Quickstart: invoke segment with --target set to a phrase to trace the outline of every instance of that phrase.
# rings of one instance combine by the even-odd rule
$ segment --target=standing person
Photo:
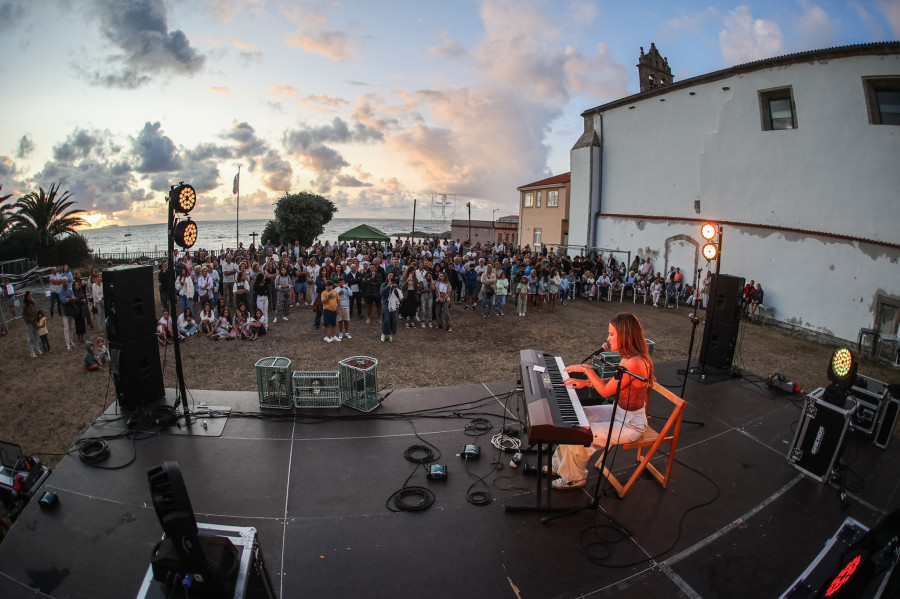
[[[764,300],[764,292],[762,288],[761,289],[761,284],[757,283],[755,289],[752,294],[751,299],[749,311],[749,315],[751,319],[754,315],[758,307]]]
[[[491,264],[487,264],[481,278],[482,306],[482,318],[492,316],[494,298],[496,290],[497,276]]]
[[[253,291],[256,297],[256,307],[261,309],[265,315],[268,313],[269,303],[269,289],[268,282],[264,273],[261,272],[256,274],[256,277],[253,286]]]
[[[56,311],[62,315],[62,308],[59,302],[59,294],[61,287],[61,279],[58,274],[57,267],[52,267],[48,278],[49,282],[50,300],[50,316],[53,317],[54,313],[54,307],[56,307]]]
[[[264,273],[266,282],[268,289],[268,297],[271,298],[272,307],[274,307],[277,289],[275,282],[275,280],[279,275],[279,269],[275,262],[274,258],[270,255],[264,267]],[[269,307],[268,305],[264,312],[267,313]]]
[[[516,289],[517,295],[517,310],[518,316],[523,317],[526,315],[527,304],[528,304],[531,290],[529,277],[523,275]]]
[[[415,328],[415,319],[418,306],[418,301],[416,297],[418,286],[418,278],[414,267],[411,266],[406,269],[401,281],[398,276],[404,296],[400,309],[400,316],[404,319],[406,328]]]
[[[474,262],[469,262],[464,274],[465,290],[465,301],[464,310],[473,309],[474,311],[474,304],[477,296],[479,277]]]
[[[170,302],[170,290],[174,283],[174,271],[169,269],[169,261],[167,259],[161,263],[160,268],[157,274],[159,296],[161,305],[168,306]]]
[[[60,308],[62,317],[63,325],[64,340],[67,350],[70,351],[74,345],[72,338],[74,326],[74,321],[73,316],[75,308],[73,298],[73,293],[69,286],[69,279],[65,277],[61,284],[61,289],[59,295]]]
[[[306,300],[308,291],[308,272],[306,267],[303,263],[303,259],[298,257],[293,266],[294,280],[295,303],[295,307],[299,307],[301,301],[305,305],[309,305]]]
[[[357,315],[359,319],[363,319],[362,306],[363,295],[362,290],[363,285],[362,274],[359,269],[359,261],[354,258],[350,258],[350,271],[345,276],[347,286],[351,293],[351,298],[350,313],[352,317],[353,307],[355,305]]]
[[[38,309],[37,314],[37,318],[36,331],[40,338],[42,350],[47,353],[50,353],[49,334],[47,327],[47,322],[46,317],[42,311]]]
[[[502,316],[504,315],[503,311],[509,292],[509,280],[508,280],[505,272],[501,269],[499,273],[496,285],[496,311],[498,315]]]
[[[283,266],[280,269],[279,276],[275,278],[276,295],[276,302],[275,317],[272,323],[277,322],[280,316],[284,321],[288,321],[290,309],[290,295],[292,282],[288,272],[287,267]]]
[[[81,280],[77,277],[73,284],[73,300],[69,303],[73,308],[73,320],[76,334],[79,344],[84,343],[84,336],[86,332],[86,321],[88,306],[85,290]]]
[[[353,293],[346,284],[346,279],[342,277],[338,280],[338,286],[336,289],[339,299],[339,304],[337,316],[338,328],[338,340],[345,338],[350,339],[351,337],[349,330],[351,303]]]
[[[380,291],[383,283],[383,279],[381,274],[374,263],[369,265],[369,270],[363,275],[364,293],[364,297],[366,304],[366,324],[370,323],[373,309],[374,306],[377,316],[381,311],[381,298]]]
[[[237,264],[233,262],[231,253],[227,253],[224,262],[221,266],[222,273],[223,295],[227,306],[234,306],[234,285],[236,281],[236,277],[238,270]]]
[[[434,304],[435,284],[430,271],[426,271],[423,279],[419,284],[421,320],[421,325],[423,328],[427,325],[430,329],[433,325],[432,318],[433,318]]]
[[[102,333],[106,330],[105,321],[105,304],[103,296],[102,273],[96,273],[92,278],[92,296],[97,318],[97,330]]]
[[[334,284],[330,279],[325,281],[325,289],[320,296],[322,305],[323,315],[323,330],[325,342],[340,341],[342,340],[336,335],[337,313],[339,305],[339,298],[337,293],[334,289]],[[330,329],[331,335],[328,335]]]
[[[324,312],[322,300],[322,294],[326,289],[328,280],[327,271],[325,268],[320,268],[318,277],[315,281],[314,290],[314,294],[313,308],[315,315],[314,327],[317,331],[321,324]]]
[[[381,341],[384,342],[386,337],[389,341],[393,342],[393,335],[396,334],[398,321],[398,312],[403,296],[401,289],[397,286],[394,276],[394,272],[388,272],[386,281],[382,285],[380,294],[382,305],[382,330]]]
[[[437,308],[436,312],[439,329],[445,329],[449,332],[453,332],[450,314],[450,307],[452,303],[454,292],[452,286],[447,280],[447,271],[452,276],[456,276],[456,272],[452,270],[440,272],[435,288]]]
[[[552,484],[554,489],[565,489],[583,487],[587,478],[587,464],[594,451],[606,449],[607,442],[613,445],[637,441],[647,426],[645,403],[654,382],[654,367],[640,322],[632,313],[620,313],[614,317],[608,326],[608,342],[611,351],[620,353],[622,366],[647,380],[642,382],[628,374],[623,375],[617,405],[609,404],[583,407],[593,434],[593,441],[590,447],[571,445],[559,445],[553,456],[552,463],[559,476]],[[579,365],[567,367],[566,373],[579,372],[586,375],[590,385],[603,397],[614,397],[618,382],[615,378],[600,379],[592,368]],[[613,411],[616,417],[613,423]]]
[[[175,286],[179,301],[180,312],[183,312],[187,307],[193,308],[194,287],[192,278],[189,270],[187,266],[182,266],[179,275],[175,281]]]
[[[242,270],[236,277],[236,281],[233,288],[233,293],[235,305],[235,309],[239,308],[241,305],[248,306],[250,301],[250,293],[252,285],[250,278],[250,272],[246,270]]]
[[[43,354],[38,344],[38,334],[37,330],[38,320],[38,312],[31,291],[27,291],[23,299],[23,317],[26,327],[26,334],[28,347],[32,358],[36,357],[36,354]]]
[[[708,304],[710,288],[711,280],[711,271],[707,270],[706,276],[703,281],[700,291],[700,297],[703,309],[706,309]]]
[[[197,280],[198,294],[198,301],[201,306],[210,301],[214,301],[214,279],[210,273],[210,268],[206,265],[201,266],[201,273]]]
[[[550,274],[547,285],[548,301],[548,312],[552,313],[555,312],[556,300],[559,293],[561,280],[558,270],[559,269],[553,268]]]

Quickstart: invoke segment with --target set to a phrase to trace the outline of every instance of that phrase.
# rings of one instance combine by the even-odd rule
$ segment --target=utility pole
[[[498,210],[499,212],[499,209],[494,209],[492,212],[492,237],[496,238],[496,220],[495,215]],[[496,240],[492,238],[492,244],[493,242],[496,246]]]
[[[467,205],[468,211],[468,239],[470,246],[472,242],[471,227],[471,202],[467,202],[466,207]]]

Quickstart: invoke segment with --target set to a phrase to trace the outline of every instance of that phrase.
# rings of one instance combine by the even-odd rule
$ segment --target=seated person
[[[198,326],[193,317],[192,311],[190,307],[186,307],[183,313],[178,318],[177,323],[177,327],[179,331],[179,338],[184,339],[185,337],[194,335],[198,331]],[[204,303],[208,304],[208,302],[204,302]]]
[[[172,324],[168,309],[164,307],[163,312],[163,316],[158,320],[157,327],[157,337],[160,345],[168,345],[174,337],[173,333]]]
[[[621,366],[647,380],[642,382],[628,374],[624,374],[617,403],[583,407],[586,416],[593,434],[593,441],[590,447],[575,445],[558,445],[552,459],[553,470],[560,477],[552,482],[553,489],[568,489],[583,487],[588,476],[587,464],[595,450],[605,450],[608,444],[612,445],[639,440],[647,425],[645,407],[646,399],[654,381],[653,364],[640,322],[632,313],[620,313],[613,318],[608,327],[608,343],[611,351],[618,352],[621,357]],[[579,365],[565,368],[567,373],[580,372],[587,376],[586,380],[565,379],[565,383],[574,387],[592,386],[601,396],[610,397],[615,395],[618,383],[615,378],[601,379],[590,366]]]
[[[258,337],[266,334],[267,322],[267,317],[260,308],[257,308],[254,316],[249,319],[248,324],[249,337],[251,341],[255,341]]]
[[[85,341],[85,347],[86,351],[84,355],[83,363],[86,371],[95,371],[101,369],[101,365],[97,357],[94,352],[94,344],[90,341]]]
[[[674,280],[669,280],[666,286],[666,307],[675,307],[677,300],[677,286]]]
[[[608,300],[611,283],[610,278],[605,270],[603,270],[600,276],[597,280],[598,294],[600,300],[604,301]]]

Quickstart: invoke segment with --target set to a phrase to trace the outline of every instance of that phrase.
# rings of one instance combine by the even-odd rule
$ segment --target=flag
[[[233,185],[233,194],[238,194],[239,192],[239,179],[240,171],[235,175]]]

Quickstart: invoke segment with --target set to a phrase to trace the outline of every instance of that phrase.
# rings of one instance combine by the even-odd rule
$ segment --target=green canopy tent
[[[366,224],[362,224],[347,231],[339,235],[338,241],[382,241],[386,242],[390,240],[389,236],[377,229]]]

